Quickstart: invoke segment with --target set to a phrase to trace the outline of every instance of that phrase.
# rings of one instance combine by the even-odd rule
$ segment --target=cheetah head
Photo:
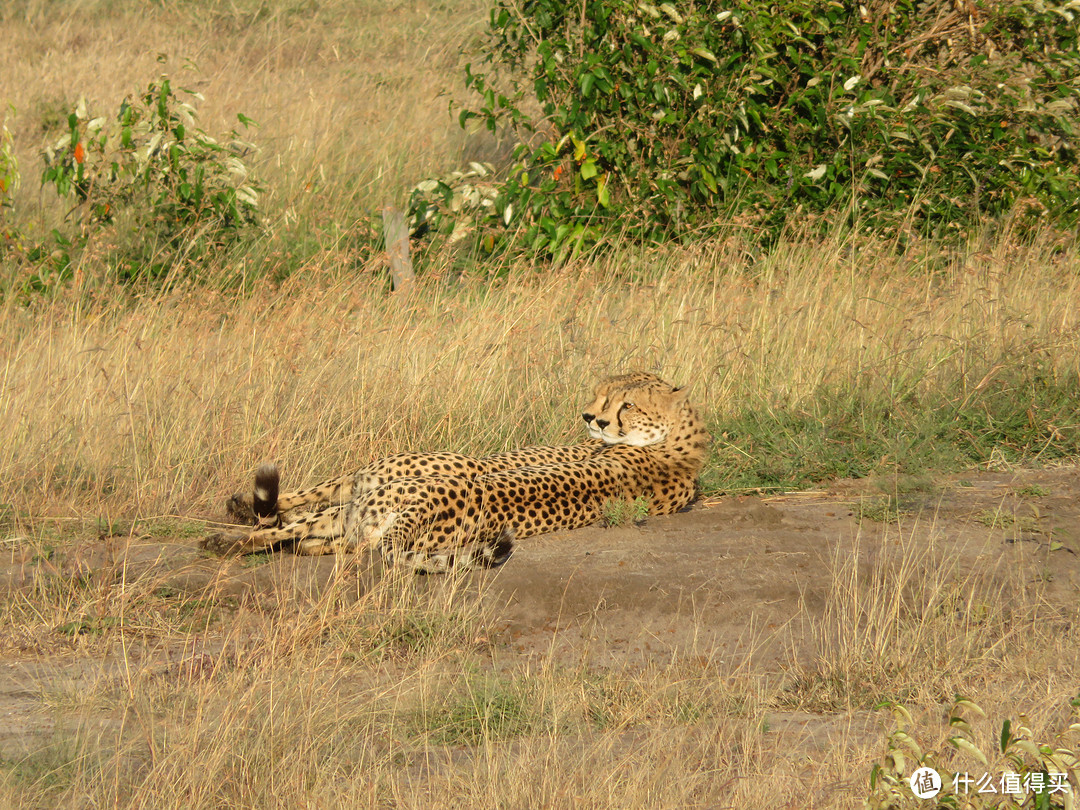
[[[605,444],[624,444],[638,446],[646,446],[663,442],[683,421],[688,389],[676,388],[652,375],[642,373],[610,379],[597,388],[595,401],[582,413],[590,438],[602,440]]]
[[[593,402],[582,411],[582,417],[586,424],[586,428],[590,439],[598,440],[603,438],[601,429],[596,423],[597,415],[603,413],[608,406],[611,395],[621,389],[632,387],[641,387],[670,392],[674,387],[650,372],[633,372],[611,377],[600,383],[595,389]]]

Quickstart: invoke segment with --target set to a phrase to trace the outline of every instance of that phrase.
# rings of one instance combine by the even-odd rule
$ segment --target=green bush
[[[17,161],[14,154],[13,138],[5,123],[0,125],[0,215],[7,209],[11,207],[14,194],[19,187],[20,177]],[[16,241],[17,235],[14,229],[8,225],[6,215],[0,217],[0,254],[8,243]]]
[[[793,221],[872,228],[887,235],[958,233],[978,218],[1019,210],[1025,219],[1074,222],[1080,207],[1075,137],[1080,93],[1080,55],[1077,50],[1078,3],[1054,0],[871,0],[853,2],[733,0],[726,4],[624,0],[589,0],[569,5],[557,0],[497,0],[490,16],[482,63],[466,67],[466,83],[481,98],[477,107],[460,112],[461,124],[477,118],[493,131],[508,125],[520,141],[496,202],[481,218],[488,231],[523,230],[528,247],[556,252],[597,239],[615,229],[640,239],[658,239],[705,231],[725,219],[773,236]]]
[[[46,151],[42,185],[52,185],[61,197],[74,196],[78,202],[72,213],[79,229],[72,239],[83,239],[122,216],[132,219],[142,244],[150,244],[174,258],[183,253],[201,255],[234,242],[246,227],[258,221],[258,187],[250,179],[246,160],[255,148],[230,130],[222,143],[196,127],[197,112],[192,104],[179,98],[165,76],[134,99],[125,99],[114,119],[91,116],[83,99],[67,117],[68,132]],[[159,276],[169,270],[169,261],[149,264],[145,255],[128,256],[122,274],[130,277]],[[180,91],[194,99],[202,99],[196,92]],[[239,122],[246,127],[251,120],[239,114]]]
[[[1080,698],[1071,699],[1068,724],[1052,742],[1037,742],[1024,717],[1017,724],[1005,718],[993,748],[979,747],[974,741],[973,724],[987,717],[984,711],[970,700],[958,695],[949,712],[949,750],[923,750],[916,740],[915,722],[905,707],[895,703],[883,704],[877,708],[888,708],[894,716],[896,728],[889,734],[886,754],[870,769],[870,793],[864,803],[866,810],[905,810],[925,807],[1012,810],[1055,810],[1074,807],[1073,794],[1080,779],[1080,761],[1077,757],[1077,745],[1080,740]],[[911,783],[912,774],[920,768],[936,771],[941,791],[931,798],[921,799],[915,796]]]
[[[17,162],[13,152],[13,138],[6,125],[0,125],[0,207],[10,207],[11,199],[19,184],[19,174]]]

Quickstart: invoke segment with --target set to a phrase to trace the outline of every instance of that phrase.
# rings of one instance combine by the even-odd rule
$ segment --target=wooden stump
[[[390,265],[392,287],[395,291],[413,283],[415,276],[409,253],[409,235],[404,216],[401,212],[390,206],[382,208],[382,214],[384,229],[384,242]]]

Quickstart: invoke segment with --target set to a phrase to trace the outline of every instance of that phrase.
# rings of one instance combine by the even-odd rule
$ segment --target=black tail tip
[[[512,530],[505,528],[496,541],[488,548],[485,563],[486,567],[496,567],[500,566],[510,557],[513,552],[514,542],[514,534]]]
[[[280,476],[277,466],[273,464],[264,464],[256,470],[253,503],[253,512],[260,518],[273,516],[277,510],[277,503],[279,492]]]

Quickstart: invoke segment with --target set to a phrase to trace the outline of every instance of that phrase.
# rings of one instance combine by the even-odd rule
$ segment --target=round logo
[[[937,771],[929,767],[921,767],[912,773],[909,780],[911,788],[915,796],[921,799],[936,797],[942,788],[942,780]]]

